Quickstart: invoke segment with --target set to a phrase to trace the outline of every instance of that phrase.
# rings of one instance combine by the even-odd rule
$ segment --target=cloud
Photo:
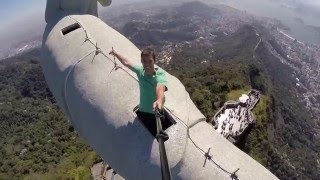
[[[310,8],[310,7],[314,8],[317,7],[315,8],[320,8],[320,1],[318,0],[287,0],[287,3],[293,3],[299,6],[299,5],[303,5]]]
[[[320,8],[320,1],[318,0],[302,0],[299,2],[306,4],[306,5],[315,6],[319,8]]]
[[[304,14],[308,14],[315,17],[319,17],[320,15],[320,0],[274,0],[272,1],[284,3],[289,5],[290,7],[294,7],[296,12]]]

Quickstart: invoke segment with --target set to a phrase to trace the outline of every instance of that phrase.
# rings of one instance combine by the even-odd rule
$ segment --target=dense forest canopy
[[[57,106],[52,95],[46,85],[39,61],[40,55],[39,50],[35,50],[22,55],[2,61],[0,65],[0,142],[1,146],[0,153],[0,179],[19,179],[23,177],[27,179],[62,179],[73,178],[80,176],[86,179],[91,178],[90,167],[98,158],[96,154],[70,127],[68,122]]]

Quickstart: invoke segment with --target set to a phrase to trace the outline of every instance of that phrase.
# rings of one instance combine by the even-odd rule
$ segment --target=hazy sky
[[[11,44],[16,44],[20,41],[26,41],[31,38],[36,37],[41,40],[41,36],[43,32],[45,25],[44,15],[46,3],[46,0],[0,0],[0,53],[11,49]],[[259,1],[264,1],[283,2],[289,6],[300,7],[300,13],[311,12],[311,11],[315,13],[312,13],[314,17],[320,17],[320,0],[256,0]],[[116,8],[120,4],[129,3],[133,3],[139,1],[147,1],[151,2],[155,0],[113,0],[110,8]],[[227,1],[231,1],[238,2],[242,0],[208,0],[205,2],[218,2],[223,3]],[[190,0],[173,0],[176,1],[192,1]],[[173,1],[171,0],[161,0],[164,1]],[[102,9],[109,9],[107,8],[99,8]]]
[[[34,41],[41,42],[44,30],[46,23],[44,17],[46,4],[46,0],[0,0],[0,59],[13,51],[17,48],[20,48],[29,42]],[[111,7],[115,7],[120,4],[129,3],[127,2],[133,3],[137,1],[144,1],[142,0],[113,0]],[[108,8],[100,8],[100,10],[106,9]],[[147,1],[153,1],[149,0]]]
[[[25,17],[29,17],[33,15],[35,19],[36,18],[39,19],[44,17],[44,15],[46,0],[0,0],[0,30],[10,25],[14,24]],[[290,5],[292,1],[293,2],[297,2],[304,3],[309,5],[313,5],[315,7],[319,7],[319,12],[320,10],[320,0],[281,0],[283,1],[287,1]],[[123,2],[130,2],[130,0],[113,0],[113,4],[117,4]],[[234,0],[237,1],[239,0]]]
[[[38,15],[42,13],[43,14],[45,10],[45,6],[46,2],[45,0],[1,0],[0,3],[0,28],[2,29],[9,25],[15,24],[17,22],[25,17],[28,17],[34,14]]]
[[[303,3],[310,5],[317,6],[315,7],[320,7],[320,0],[295,0],[295,1]]]
[[[44,15],[46,3],[46,0],[0,0],[0,37],[2,32],[9,26],[20,24],[22,20],[23,21],[27,22],[31,19],[38,21],[43,21],[44,23]],[[113,0],[112,6],[113,5],[129,2],[137,1],[139,0],[137,0]]]

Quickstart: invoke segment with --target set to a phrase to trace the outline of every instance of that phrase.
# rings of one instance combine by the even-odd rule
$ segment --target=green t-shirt
[[[138,64],[133,66],[134,71],[137,75],[139,81],[140,93],[140,101],[139,110],[143,112],[150,113],[154,114],[153,109],[153,104],[157,99],[156,92],[156,88],[157,84],[162,84],[166,86],[166,91],[167,89],[167,81],[165,75],[165,73],[163,69],[159,68],[156,69],[156,74],[151,76],[151,75],[146,74],[144,69],[142,65]]]

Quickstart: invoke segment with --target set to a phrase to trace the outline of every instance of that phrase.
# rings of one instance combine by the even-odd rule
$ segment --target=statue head
[[[98,2],[103,6],[108,6],[111,4],[112,0],[47,0],[46,10],[45,15],[45,19],[47,23],[53,20],[56,20],[61,18],[67,15],[76,14],[80,15],[83,14],[90,14],[96,16],[98,16],[97,9],[97,2]]]

